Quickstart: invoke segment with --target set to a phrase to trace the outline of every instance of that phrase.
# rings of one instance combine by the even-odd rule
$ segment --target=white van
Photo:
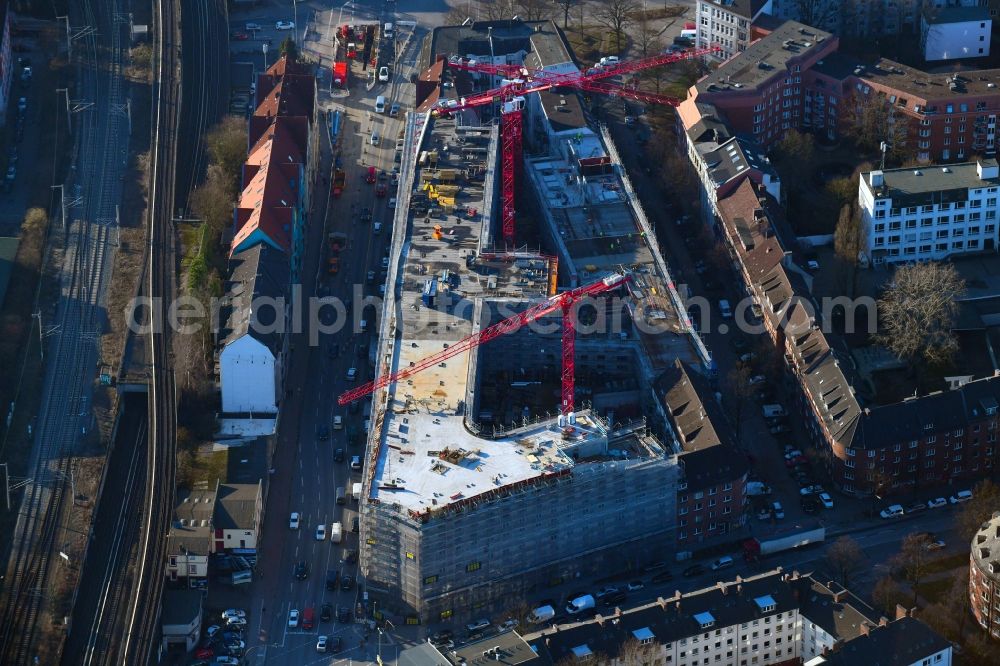
[[[762,412],[765,419],[772,419],[787,416],[787,414],[782,405],[778,404],[766,404],[762,406]]]
[[[386,105],[386,100],[383,95],[379,95],[376,99],[375,106],[375,111],[380,114],[385,113]]]

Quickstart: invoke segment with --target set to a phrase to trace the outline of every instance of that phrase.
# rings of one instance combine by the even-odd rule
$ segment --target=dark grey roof
[[[896,198],[900,196],[910,196],[950,190],[965,190],[971,188],[983,188],[1000,184],[1000,177],[981,179],[978,174],[978,166],[976,162],[900,169],[883,170],[884,193],[878,196],[885,198]],[[870,190],[870,171],[860,176]],[[997,165],[995,160],[982,160],[983,166],[988,167]]]
[[[572,61],[568,48],[553,20],[538,25],[533,23],[530,40],[532,48],[532,63],[528,66],[535,66],[544,68]],[[527,57],[524,64],[529,64]]]
[[[713,628],[718,629],[739,624],[763,617],[795,610],[798,606],[796,591],[800,593],[808,587],[810,578],[787,576],[777,570],[748,579],[683,594],[678,593],[670,598],[629,609],[622,609],[621,615],[610,615],[564,628],[557,627],[526,637],[546,664],[554,664],[571,655],[573,648],[585,645],[594,653],[600,653],[612,660],[618,655],[623,644],[634,636],[633,632],[646,628],[652,632],[655,641],[663,645],[704,632],[695,616],[707,612],[714,618]],[[774,601],[774,610],[764,613],[754,600],[769,595]]]
[[[168,589],[163,590],[161,620],[161,625],[189,625],[195,623],[202,608],[203,593],[199,590],[187,589]]]
[[[260,483],[255,484],[219,484],[213,523],[216,529],[233,529],[254,530],[258,527],[256,502],[257,496],[260,491]]]
[[[714,105],[702,102],[695,102],[699,113],[700,120],[691,126],[687,131],[690,138],[694,143],[707,142],[721,143],[731,138],[732,134],[728,124],[723,120],[723,116]]]
[[[809,587],[800,598],[800,613],[832,636],[845,641],[850,640],[860,635],[863,623],[868,622],[877,624],[880,614],[836,582],[822,583],[814,578]]]
[[[855,57],[838,51],[824,56],[823,59],[812,66],[809,71],[819,73],[839,81],[841,81],[852,75],[855,69],[863,63]]]
[[[825,657],[825,663],[831,666],[855,666],[861,664],[868,666],[906,666],[919,663],[923,660],[951,647],[950,643],[926,625],[909,616],[905,616],[884,626],[876,626],[869,629],[869,633],[850,640],[834,652]]]
[[[168,553],[173,554],[189,553],[206,555],[210,552],[212,534],[212,523],[216,495],[215,491],[178,489],[177,494],[177,502],[172,523],[168,535]]]
[[[556,132],[586,128],[588,126],[578,94],[572,91],[561,92],[553,90],[538,93],[546,115],[552,128]]]
[[[705,152],[702,156],[716,185],[720,186],[739,176],[748,173],[751,169],[777,176],[776,172],[760,146],[752,141],[741,137],[733,137],[723,142],[713,149]]]
[[[683,470],[683,478],[689,492],[701,489],[714,487],[723,483],[736,481],[743,478],[748,470],[748,463],[744,455],[733,447],[724,444],[713,447],[678,454],[678,462]]]
[[[698,82],[696,86],[699,93],[727,90],[732,91],[745,87],[753,88],[774,77],[785,78],[789,64],[793,61],[806,59],[811,53],[824,47],[832,34],[795,21],[787,21],[770,34],[749,45],[745,50],[724,62],[713,72]]]
[[[466,666],[516,666],[537,661],[537,656],[526,641],[514,631],[509,631],[460,646],[451,657],[452,663]],[[492,651],[496,648],[500,648],[489,656],[485,656],[483,652]]]
[[[282,332],[283,327],[274,326],[275,309],[269,306],[256,308],[251,307],[255,300],[286,298],[289,289],[290,271],[287,255],[265,243],[260,243],[231,257],[229,265],[229,279],[226,286],[226,304],[219,317],[224,323],[219,333],[219,338],[223,347],[248,333],[266,346],[277,356],[281,349]]]
[[[981,22],[990,20],[990,9],[985,6],[981,7],[925,7],[922,17],[927,23],[934,24],[939,24],[980,21]]]

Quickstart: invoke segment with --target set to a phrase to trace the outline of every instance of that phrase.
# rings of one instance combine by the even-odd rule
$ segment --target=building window
[[[438,575],[431,575],[431,576],[424,577],[423,582],[425,585],[429,585],[435,583],[439,579]]]
[[[468,572],[473,572],[481,569],[481,562],[477,561],[467,563],[466,570]]]

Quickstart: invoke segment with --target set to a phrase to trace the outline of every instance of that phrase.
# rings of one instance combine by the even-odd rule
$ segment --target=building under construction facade
[[[558,416],[561,343],[558,315],[465,351],[374,392],[361,506],[361,567],[369,594],[381,610],[427,622],[489,616],[563,581],[670,558],[675,538],[677,490],[682,482],[675,447],[655,438],[640,406],[653,400],[655,377],[678,358],[709,370],[711,361],[699,340],[695,344],[663,261],[622,181],[620,169],[599,136],[577,127],[572,136],[553,136],[532,143],[554,152],[546,166],[527,161],[522,183],[538,189],[543,203],[561,178],[569,195],[551,206],[543,221],[558,236],[560,219],[586,227],[583,213],[599,214],[619,236],[559,243],[551,256],[524,250],[498,251],[499,130],[471,110],[436,118],[429,110],[450,95],[464,95],[471,79],[439,82],[428,106],[407,115],[387,284],[395,297],[385,299],[374,356],[377,377],[399,372],[485,328],[556,293],[556,287],[592,283],[625,269],[633,276],[628,293],[610,294],[601,314],[613,313],[609,324],[577,334],[577,374],[598,378],[579,392],[573,417]],[[476,31],[492,36],[483,42],[519,44],[543,66],[574,66],[554,27],[517,21],[438,28],[431,44],[477,45]],[[585,139],[591,152],[602,149],[600,172],[585,171],[575,194],[565,175],[546,170],[574,167],[566,152]],[[566,121],[565,101],[546,97],[529,108],[528,127],[550,107]],[[585,198],[611,185],[623,194],[594,203]],[[432,52],[426,61],[448,75]]]

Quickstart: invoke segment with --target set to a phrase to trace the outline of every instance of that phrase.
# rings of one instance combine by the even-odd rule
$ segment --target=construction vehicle
[[[813,544],[822,543],[825,539],[825,528],[821,525],[814,525],[806,527],[800,525],[788,530],[778,532],[766,537],[762,536],[743,540],[743,546],[744,558],[749,562],[757,561],[762,557],[784,551],[802,547]]]
[[[334,173],[334,176],[331,188],[333,197],[338,198],[342,195],[346,182],[346,173],[343,169],[337,168]]]

